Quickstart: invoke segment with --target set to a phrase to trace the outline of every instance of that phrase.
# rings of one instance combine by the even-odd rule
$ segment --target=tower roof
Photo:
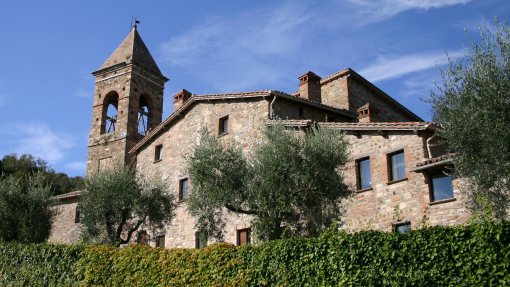
[[[120,63],[133,61],[146,67],[161,75],[162,74],[143,41],[140,36],[135,26],[128,36],[124,40],[100,68],[99,70],[101,70]]]

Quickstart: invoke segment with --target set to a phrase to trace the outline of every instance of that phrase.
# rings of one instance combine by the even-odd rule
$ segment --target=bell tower
[[[162,115],[164,83],[168,81],[162,74],[140,36],[135,25],[134,28],[121,44],[98,70],[92,73],[96,77],[91,127],[89,135],[87,165],[87,174],[112,165],[118,162],[125,164],[131,163],[134,157],[127,152],[145,136],[150,129],[162,122]]]

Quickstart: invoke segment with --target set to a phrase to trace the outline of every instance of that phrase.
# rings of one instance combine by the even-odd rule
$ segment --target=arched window
[[[117,120],[118,110],[117,112],[119,95],[115,92],[111,92],[106,96],[105,100],[105,104],[107,104],[107,109],[104,122],[105,122],[104,132],[106,133],[110,133],[115,131]]]
[[[140,98],[139,104],[138,121],[138,133],[144,136],[147,134],[148,126],[148,118],[149,114],[148,105],[147,99],[142,95]]]

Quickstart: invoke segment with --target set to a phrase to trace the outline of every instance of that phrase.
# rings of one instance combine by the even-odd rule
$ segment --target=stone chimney
[[[300,87],[299,96],[308,100],[320,103],[322,102],[321,93],[321,86],[320,82],[321,78],[312,72],[310,71],[303,75],[298,78],[300,81],[299,85]]]
[[[191,96],[191,93],[184,89],[183,89],[180,91],[175,95],[174,96],[174,111],[175,111],[181,107]]]
[[[356,110],[360,113],[359,114],[358,118],[360,123],[376,122],[378,121],[376,116],[375,116],[379,111],[379,110],[369,103],[368,103]]]

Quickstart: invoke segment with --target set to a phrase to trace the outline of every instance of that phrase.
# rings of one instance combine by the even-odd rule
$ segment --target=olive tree
[[[439,69],[444,85],[437,85],[439,92],[432,92],[429,101],[432,105],[433,120],[443,127],[438,133],[446,140],[450,152],[458,153],[453,159],[456,171],[466,179],[466,185],[462,188],[469,196],[472,208],[476,211],[484,207],[484,203],[490,203],[496,216],[501,219],[507,216],[506,210],[510,207],[510,49],[510,29],[506,23],[499,22],[496,17],[494,34],[486,27],[480,27],[481,40],[479,44],[474,42],[470,37],[471,49],[465,48],[465,56],[459,61],[448,58],[448,66],[444,69]]]
[[[217,138],[204,129],[199,143],[195,145],[193,154],[187,158],[192,189],[188,201],[188,211],[197,218],[196,228],[202,233],[221,239],[223,235],[225,212],[252,215],[251,222],[258,240],[266,241],[280,238],[285,230],[286,235],[295,235],[314,236],[339,219],[341,212],[340,201],[351,194],[344,181],[341,169],[348,160],[347,143],[342,132],[325,127],[312,127],[300,136],[279,123],[266,128],[264,142],[258,145],[251,155],[245,156],[237,143],[231,142],[224,144]]]
[[[77,208],[83,216],[81,222],[84,228],[85,237],[95,243],[117,245],[129,243],[134,233],[143,226],[152,230],[163,228],[164,224],[172,220],[175,208],[174,195],[169,193],[166,185],[162,180],[155,177],[149,177],[138,174],[128,166],[117,164],[112,168],[98,171],[86,176],[85,181],[86,192],[81,195]]]
[[[52,208],[54,201],[51,196],[52,192],[50,185],[45,182],[47,182],[42,172],[38,172],[33,174],[27,174],[22,176],[16,177],[12,175],[0,180],[0,241],[17,241],[27,243],[39,243],[43,242],[49,237],[52,224],[55,214],[55,209]]]

